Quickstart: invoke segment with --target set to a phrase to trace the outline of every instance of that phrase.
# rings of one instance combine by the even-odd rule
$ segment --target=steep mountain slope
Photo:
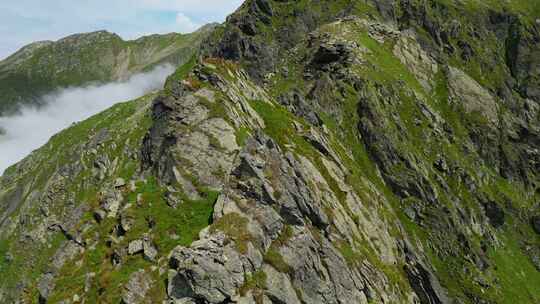
[[[291,1],[249,0],[204,42],[201,56],[178,69],[161,92],[116,107],[63,132],[0,178],[0,272],[8,279],[0,282],[0,299],[5,302],[90,303],[473,303],[538,303],[540,299],[540,137],[539,56],[540,26],[538,8],[532,1],[416,1],[412,0],[334,1],[311,0]]]
[[[0,62],[0,113],[12,110],[25,103],[34,103],[39,102],[39,97],[56,89],[71,86],[79,86],[95,82],[101,83],[119,80],[123,80],[136,73],[146,71],[158,65],[168,63],[178,66],[188,61],[198,48],[201,41],[211,32],[215,25],[208,25],[191,34],[179,34],[153,35],[144,37],[131,41],[124,41],[118,35],[104,31],[73,35],[55,42],[47,41],[30,44],[6,59]]]

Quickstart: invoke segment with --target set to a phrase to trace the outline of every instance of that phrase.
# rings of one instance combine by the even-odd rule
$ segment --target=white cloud
[[[178,30],[177,31],[184,33],[188,32],[192,32],[200,27],[201,25],[194,23],[189,17],[184,14],[180,12],[176,14],[176,25],[178,26]]]
[[[170,10],[182,11],[190,13],[211,13],[227,11],[231,12],[231,9],[237,8],[243,1],[235,0],[207,0],[203,1],[199,0],[134,0],[135,5],[137,5],[145,9]]]
[[[50,137],[75,122],[83,120],[108,108],[116,103],[137,98],[152,90],[161,88],[167,76],[174,72],[174,67],[169,65],[159,67],[150,72],[133,76],[127,81],[87,87],[63,89],[55,93],[44,97],[45,106],[40,108],[30,107],[23,108],[18,114],[6,117],[0,117],[0,129],[4,133],[0,135],[0,175],[9,166],[21,160],[27,155],[47,142]]]

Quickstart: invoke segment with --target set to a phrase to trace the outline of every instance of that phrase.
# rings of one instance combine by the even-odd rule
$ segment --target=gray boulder
[[[243,285],[244,281],[244,270],[246,265],[244,265],[239,254],[232,243],[226,244],[226,238],[224,234],[218,233],[210,238],[194,242],[191,248],[177,247],[171,254],[169,263],[172,269],[169,273],[169,278],[168,293],[170,298],[174,300],[181,300],[186,298],[197,299],[203,299],[208,303],[216,304],[222,303],[236,295],[239,287]]]
[[[128,253],[129,255],[133,255],[143,252],[143,240],[137,239],[139,240],[134,240],[129,243],[128,246]]]
[[[131,275],[129,281],[124,287],[124,291],[122,297],[122,304],[129,304],[150,303],[147,301],[145,301],[147,294],[152,287],[153,281],[151,277],[148,273],[143,270],[139,270]]]

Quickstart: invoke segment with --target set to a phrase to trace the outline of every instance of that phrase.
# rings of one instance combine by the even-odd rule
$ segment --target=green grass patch
[[[261,270],[259,270],[254,273],[250,275],[246,275],[245,281],[243,285],[243,286],[240,287],[239,292],[242,296],[246,295],[248,291],[258,290],[262,290],[266,289],[267,280],[267,276],[265,272]]]
[[[500,289],[494,292],[495,297],[501,304],[526,303],[540,303],[540,272],[536,269],[527,256],[523,254],[518,244],[519,237],[511,233],[507,233],[503,239],[505,245],[501,248],[493,249],[488,252],[489,256],[493,262],[493,272],[500,285]]]
[[[211,224],[214,205],[219,195],[219,192],[208,190],[202,193],[202,199],[198,200],[190,200],[185,197],[182,198],[182,202],[175,208],[170,207],[167,203],[165,198],[166,190],[158,185],[154,178],[150,178],[145,182],[138,183],[136,191],[128,195],[128,202],[133,205],[128,211],[128,215],[134,219],[134,225],[133,230],[129,231],[127,237],[130,238],[138,238],[143,233],[149,231],[149,223],[154,220],[155,226],[152,230],[156,244],[160,252],[164,254],[168,252],[178,245],[189,246],[193,241],[198,239],[198,235],[201,230]],[[137,196],[142,194],[142,201],[141,205],[137,205]],[[178,239],[171,238],[172,235],[177,235]]]
[[[167,78],[165,85],[165,90],[170,89],[173,82],[180,81],[186,78],[191,72],[198,62],[197,55],[196,57],[195,55],[190,58],[191,59],[176,69],[174,73]]]
[[[248,139],[250,135],[250,131],[249,128],[243,126],[236,130],[235,135],[236,141],[238,146],[243,147]]]
[[[293,122],[294,116],[284,108],[275,104],[262,101],[251,101],[250,104],[259,115],[261,115],[265,123],[265,132],[281,145],[285,145],[291,143],[290,138],[296,135],[297,132],[294,128]]]
[[[271,247],[266,253],[264,256],[264,262],[272,266],[277,270],[280,272],[285,273],[287,274],[292,272],[292,268],[286,263],[283,257],[280,253],[277,248],[273,247]]]
[[[248,243],[252,241],[253,238],[249,232],[247,228],[248,223],[248,219],[242,216],[237,213],[228,213],[223,216],[219,219],[211,226],[211,230],[214,232],[217,230],[221,231],[231,238],[235,243],[238,251],[243,254],[247,253],[248,247]]]
[[[202,199],[194,201],[185,199],[175,208],[168,206],[165,199],[166,190],[158,184],[155,178],[151,177],[147,181],[137,183],[137,190],[127,194],[126,201],[132,206],[121,214],[132,220],[133,226],[119,243],[114,243],[110,246],[106,246],[117,224],[117,219],[108,218],[86,234],[90,235],[99,234],[98,242],[95,248],[86,250],[82,256],[74,260],[83,262],[78,266],[73,260],[65,265],[57,282],[57,287],[51,298],[53,302],[68,298],[77,293],[81,295],[87,273],[95,272],[96,276],[90,291],[87,296],[90,301],[98,303],[119,303],[123,288],[132,274],[140,269],[149,269],[154,263],[145,260],[141,255],[125,256],[122,260],[120,267],[113,267],[111,260],[114,251],[127,246],[131,240],[138,239],[145,233],[151,235],[160,255],[165,255],[178,245],[189,246],[193,241],[198,239],[198,232],[212,223],[213,207],[218,196],[219,192],[209,191],[202,193]],[[156,287],[151,291],[153,299],[163,300],[166,296],[159,290],[163,290],[162,279],[157,274],[153,274]],[[137,203],[137,196],[142,196],[142,202]]]
[[[425,91],[416,78],[409,70],[392,52],[393,46],[393,42],[389,41],[382,44],[370,37],[367,32],[362,32],[358,37],[358,42],[370,50],[370,52],[367,56],[368,61],[377,68],[372,67],[363,71],[368,73],[373,79],[382,83],[386,83],[390,81],[394,82],[399,80],[404,81],[412,88],[421,93]]]

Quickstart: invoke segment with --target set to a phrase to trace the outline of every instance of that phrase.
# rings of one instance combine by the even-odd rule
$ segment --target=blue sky
[[[244,0],[0,0],[0,59],[7,57],[23,46],[34,41],[49,40],[55,40],[71,34],[105,29],[118,34],[126,39],[133,39],[147,34],[177,32],[190,32],[203,25],[210,22],[221,22],[241,4]]]

